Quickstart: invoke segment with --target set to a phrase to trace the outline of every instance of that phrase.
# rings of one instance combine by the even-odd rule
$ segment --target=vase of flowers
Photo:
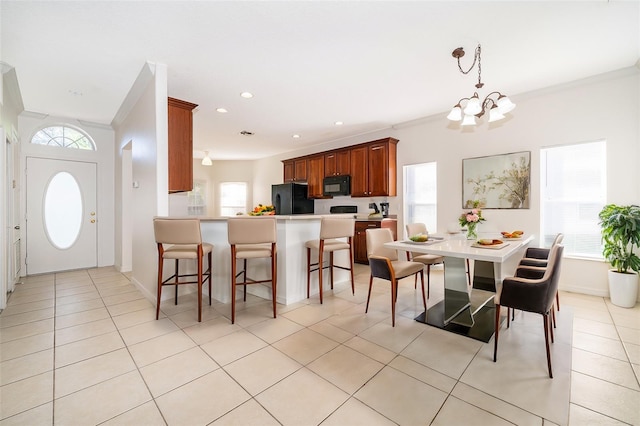
[[[459,224],[467,229],[467,239],[474,240],[478,238],[477,231],[477,225],[481,222],[485,221],[485,219],[482,215],[482,210],[476,207],[478,202],[474,202],[474,208],[469,211],[462,214],[459,218]]]
[[[275,209],[273,205],[266,205],[258,204],[250,213],[249,211],[249,215],[254,216],[271,215],[275,215]]]

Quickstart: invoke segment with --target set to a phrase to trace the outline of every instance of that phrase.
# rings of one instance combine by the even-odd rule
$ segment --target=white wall
[[[167,74],[165,65],[146,63],[112,123],[115,130],[115,152],[118,157],[118,166],[116,175],[119,203],[130,198],[131,205],[121,204],[121,217],[116,227],[115,234],[121,247],[123,243],[122,230],[129,226],[132,231],[131,245],[132,263],[132,280],[148,298],[155,300],[157,254],[152,221],[154,216],[163,216],[168,214],[168,138],[167,105]],[[127,185],[122,179],[129,174],[121,170],[127,162],[123,162],[123,148],[131,148],[131,179],[138,183],[138,188],[132,189],[132,197],[127,197],[122,188]],[[119,253],[126,253],[129,248],[121,249]],[[120,265],[127,262],[120,260]]]
[[[445,232],[448,224],[455,221],[462,211],[462,159],[474,157],[522,151],[532,151],[531,208],[526,210],[484,210],[486,220],[479,231],[495,231],[520,228],[539,237],[540,231],[540,148],[603,139],[607,139],[608,202],[627,204],[640,202],[640,173],[637,166],[640,157],[639,104],[640,76],[638,68],[634,67],[570,84],[512,97],[517,106],[509,119],[491,126],[484,124],[463,132],[449,123],[444,114],[395,126],[391,129],[329,143],[275,157],[256,161],[254,180],[256,188],[253,193],[265,192],[276,177],[282,182],[283,169],[280,160],[336,147],[356,144],[386,137],[398,138],[398,197],[390,197],[391,213],[398,214],[398,228],[403,230],[402,211],[402,165],[436,161],[438,165],[438,232]],[[563,265],[563,279],[560,288],[604,296],[608,294],[606,272],[608,265],[603,262],[567,258]],[[322,212],[332,204],[349,204],[349,200],[340,198],[332,201],[316,201],[316,211]],[[360,205],[362,199],[354,199]]]
[[[69,118],[48,116],[43,114],[25,112],[20,115],[18,123],[21,145],[21,157],[20,170],[25,170],[27,157],[34,157],[95,162],[97,166],[97,254],[98,266],[108,266],[114,264],[114,196],[114,155],[113,151],[114,133],[109,126],[84,122]],[[96,145],[96,151],[81,150],[31,144],[30,140],[37,131],[44,127],[62,124],[67,124],[81,129],[91,137]],[[25,232],[27,228],[24,219],[26,215],[25,209],[26,191],[26,185],[22,185],[21,192],[21,222],[22,242],[26,241]],[[22,260],[29,248],[22,244]],[[23,263],[21,274],[26,274],[27,270]]]
[[[0,310],[5,308],[7,293],[14,290],[14,276],[16,272],[14,267],[15,253],[13,245],[15,232],[13,227],[19,224],[19,198],[18,194],[19,182],[18,178],[19,172],[19,149],[17,128],[18,122],[18,115],[24,110],[15,69],[5,64],[0,62]],[[12,180],[16,180],[16,187],[13,186]]]

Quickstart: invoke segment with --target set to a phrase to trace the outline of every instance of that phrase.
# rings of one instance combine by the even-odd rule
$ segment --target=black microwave
[[[344,175],[342,176],[335,176],[325,177],[323,181],[323,196],[341,196],[350,195],[351,191],[350,180],[350,175]]]

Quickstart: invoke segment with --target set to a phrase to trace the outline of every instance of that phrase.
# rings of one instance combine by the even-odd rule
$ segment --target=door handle
[[[18,225],[14,226],[15,231],[16,230],[19,230],[21,228],[19,227],[21,226]]]
[[[96,213],[95,212],[91,212],[90,214],[91,216],[95,216]]]
[[[89,222],[94,223],[97,221],[95,219],[90,219],[92,220]]]

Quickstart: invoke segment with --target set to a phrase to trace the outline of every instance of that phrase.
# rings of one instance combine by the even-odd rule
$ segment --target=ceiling
[[[461,74],[451,53],[457,46],[466,48],[462,66],[470,67],[476,45],[482,44],[482,96],[498,89],[516,101],[519,94],[631,66],[640,59],[640,3],[636,1],[500,2],[402,1],[177,1],[1,1],[1,60],[16,69],[25,110],[104,124],[110,124],[146,60],[168,65],[168,95],[200,105],[194,116],[194,153],[197,158],[206,150],[215,159],[256,159],[347,137],[363,134],[427,116],[444,115],[460,98],[472,95],[478,75],[475,69],[468,75]],[[249,100],[239,96],[245,90],[255,95]],[[253,132],[251,136],[240,135],[241,131]],[[215,112],[221,106],[229,112]]]

